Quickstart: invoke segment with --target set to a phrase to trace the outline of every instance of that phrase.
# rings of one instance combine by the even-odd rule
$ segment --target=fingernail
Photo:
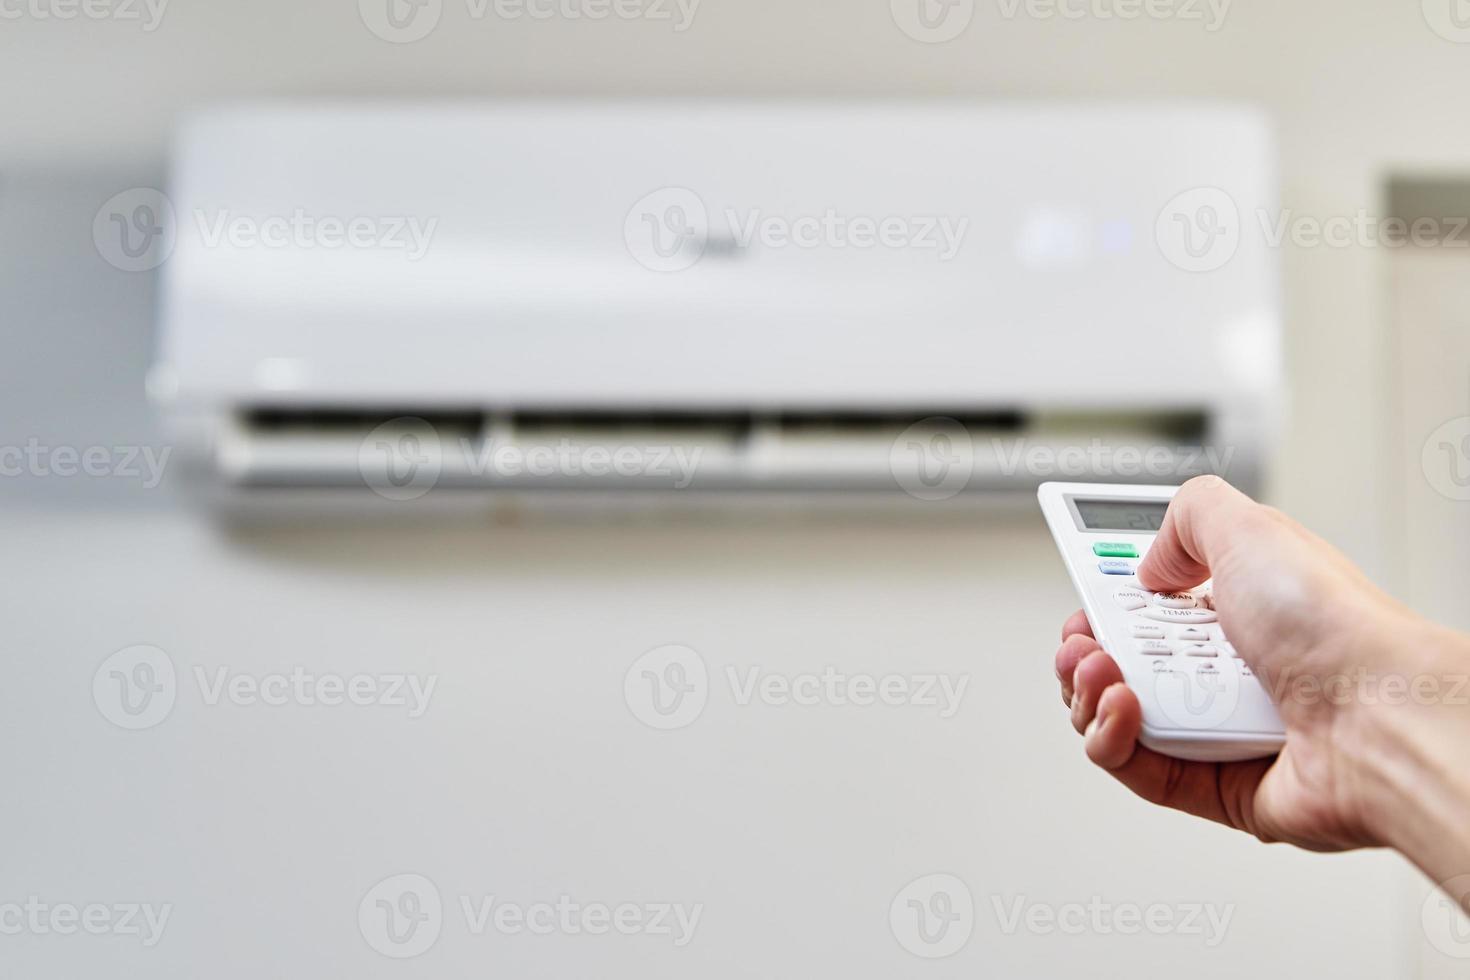
[[[1088,724],[1084,732],[1084,739],[1090,739],[1099,728],[1101,719],[1099,718],[1094,718],[1094,720]]]
[[[1100,704],[1097,714],[1094,720],[1094,724],[1100,727],[1105,724],[1110,714],[1109,707],[1105,704]]]

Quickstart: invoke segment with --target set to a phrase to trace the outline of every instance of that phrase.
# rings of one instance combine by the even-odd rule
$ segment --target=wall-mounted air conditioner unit
[[[1258,482],[1280,406],[1277,264],[1255,224],[1276,205],[1270,136],[1257,114],[1223,107],[985,107],[965,104],[525,103],[477,106],[242,108],[203,115],[180,132],[170,190],[178,241],[164,269],[160,357],[149,382],[195,472],[227,503],[483,500],[506,494],[706,495],[728,500],[806,493],[972,499],[1053,479],[1170,482],[1215,469],[1248,486]]]

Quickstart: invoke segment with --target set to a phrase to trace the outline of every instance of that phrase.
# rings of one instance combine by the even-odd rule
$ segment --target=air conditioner
[[[149,384],[198,483],[228,505],[363,501],[481,503],[548,496],[594,499],[981,499],[1055,479],[1161,483],[1216,470],[1249,487],[1259,481],[1281,405],[1277,261],[1257,227],[1276,205],[1269,130],[1255,113],[1230,107],[983,106],[963,103],[670,102],[232,108],[194,118],[177,136],[168,198],[175,244],[162,270],[161,343]]]

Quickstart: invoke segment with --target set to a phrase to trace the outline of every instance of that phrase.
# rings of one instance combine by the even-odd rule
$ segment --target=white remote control
[[[1239,656],[1219,627],[1208,582],[1186,593],[1155,594],[1143,589],[1136,578],[1137,567],[1153,542],[1177,487],[1048,483],[1039,487],[1039,501],[1098,642],[1119,664],[1125,680],[1138,697],[1142,708],[1142,745],[1175,758],[1211,761],[1240,760],[1274,755],[1284,742],[1284,729],[1276,709],[1259,680]]]

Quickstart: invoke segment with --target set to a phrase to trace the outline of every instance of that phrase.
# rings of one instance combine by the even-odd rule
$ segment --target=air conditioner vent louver
[[[1183,477],[1211,470],[1210,459],[1186,460],[1184,455],[1205,442],[1204,412],[1037,415],[1014,409],[943,413],[939,411],[779,410],[764,412],[538,410],[523,412],[394,409],[252,409],[239,412],[216,448],[220,468],[238,487],[371,487],[380,467],[421,465],[433,470],[436,490],[479,490],[499,488],[733,490],[903,490],[922,483],[935,468],[964,467],[966,490],[1027,488],[1060,474],[1046,460],[1065,468],[1069,454],[1089,467],[1098,454],[1152,455],[1156,466],[1174,467]]]

